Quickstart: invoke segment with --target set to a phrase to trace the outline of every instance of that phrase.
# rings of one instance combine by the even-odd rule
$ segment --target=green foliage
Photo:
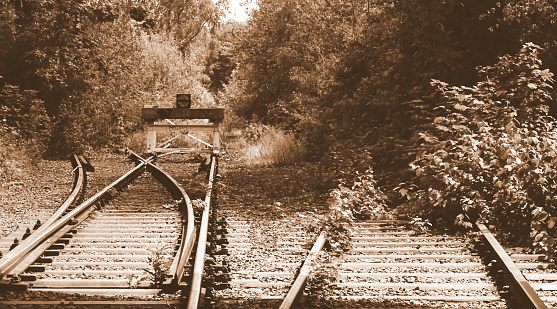
[[[497,64],[479,69],[482,80],[472,87],[457,87],[435,80],[431,83],[442,97],[443,102],[429,113],[430,124],[424,126],[422,131],[417,133],[413,140],[421,149],[411,167],[415,172],[418,180],[416,184],[399,190],[414,208],[436,218],[441,218],[437,222],[462,224],[468,226],[467,215],[473,220],[481,218],[498,224],[503,231],[510,232],[518,238],[529,235],[532,223],[532,211],[542,206],[552,215],[555,211],[556,171],[553,164],[557,161],[555,121],[547,116],[549,109],[548,104],[554,103],[550,95],[554,75],[548,70],[543,70],[538,55],[540,48],[528,42],[516,56],[502,56]]]
[[[151,252],[148,258],[149,267],[145,268],[144,270],[146,274],[154,283],[156,287],[160,287],[162,283],[166,280],[168,271],[172,262],[170,256],[171,248],[167,247],[158,247],[149,251]]]
[[[331,254],[322,251],[317,254],[316,261],[317,267],[310,272],[304,292],[307,297],[309,298],[310,304],[306,305],[309,307],[317,301],[322,301],[328,297],[335,295],[334,291],[339,289],[338,282],[338,275],[339,261]]]
[[[339,254],[350,248],[350,237],[352,233],[352,225],[355,220],[384,219],[390,217],[386,203],[386,196],[377,188],[377,184],[374,179],[372,170],[368,170],[364,173],[356,176],[351,186],[342,184],[332,191],[329,203],[330,211],[322,222],[325,230],[330,248],[333,253]]]
[[[279,125],[293,131],[314,109],[310,102],[315,102],[315,98],[323,93],[328,83],[325,79],[330,62],[325,61],[330,51],[338,41],[326,39],[336,29],[320,23],[326,19],[327,8],[320,3],[268,0],[258,2],[259,10],[255,11],[246,32],[236,50],[241,53],[240,59],[241,64],[234,74],[232,82],[235,86],[234,97],[230,100],[230,105],[241,116],[249,120],[254,120],[273,125]],[[318,77],[323,75],[324,79],[320,82]]]
[[[48,142],[51,125],[50,119],[46,114],[43,103],[37,96],[36,91],[27,90],[23,91],[17,86],[2,83],[2,78],[0,78],[0,179],[8,180],[19,177],[22,169],[33,163],[42,157],[46,149],[46,143]]]
[[[242,25],[233,21],[229,21],[212,30],[212,36],[209,43],[209,53],[207,61],[205,73],[209,76],[211,83],[209,86],[209,90],[215,94],[224,90],[224,88],[229,82],[232,77],[233,72],[237,66],[237,57],[234,51],[236,45],[239,41],[239,36],[242,32]]]
[[[155,5],[152,14],[158,19],[157,23],[160,28],[170,31],[177,40],[181,51],[185,55],[189,54],[191,46],[199,37],[205,35],[204,31],[208,26],[213,27],[217,24],[219,19],[223,12],[218,4],[210,0],[193,0],[189,1],[169,0],[171,1],[153,2],[159,5]]]
[[[341,184],[337,189],[333,190],[333,194],[334,198],[337,202],[337,207],[341,207],[350,210],[355,219],[359,220],[380,219],[384,219],[388,214],[388,209],[386,203],[386,196],[377,188],[377,184],[374,178],[372,170],[368,170],[362,174],[356,173],[357,176],[351,187]],[[343,206],[338,205],[339,201]]]
[[[110,146],[121,148],[132,141],[127,137],[141,128],[140,109],[145,104],[167,104],[173,101],[175,93],[190,92],[202,107],[213,103],[212,97],[205,88],[209,78],[203,73],[207,56],[206,37],[208,33],[197,18],[218,18],[218,12],[211,1],[194,1],[199,11],[189,7],[188,15],[174,16],[180,20],[173,24],[172,29],[164,30],[165,19],[172,10],[184,10],[169,2],[162,3],[151,1],[129,1],[125,4],[112,1],[33,1],[1,2],[0,36],[6,44],[0,46],[0,68],[7,82],[18,86],[25,91],[35,90],[37,99],[43,101],[51,125],[50,130],[49,151],[50,155],[64,155],[68,152]],[[202,30],[185,44],[177,35],[181,31],[195,26]],[[208,8],[207,14],[198,14],[203,6]]]
[[[541,46],[543,49],[540,53],[540,57],[544,62],[545,66],[553,72],[557,70],[557,59],[554,52],[557,47],[556,43],[557,27],[555,20],[557,20],[557,3],[550,0],[508,0],[506,1],[498,1],[485,11],[480,17],[481,20],[487,23],[487,27],[491,34],[492,42],[485,42],[490,45],[495,44],[506,52],[520,49],[522,42],[533,42]]]
[[[20,137],[24,140],[40,144],[44,144],[48,137],[51,124],[44,108],[44,102],[39,99],[36,91],[29,90],[21,91],[19,87],[10,85],[3,85],[0,91],[0,99],[2,103],[0,107],[0,129],[5,134],[12,134]]]

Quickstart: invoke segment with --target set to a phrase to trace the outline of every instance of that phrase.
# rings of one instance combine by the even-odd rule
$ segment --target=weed
[[[326,298],[328,296],[334,295],[334,291],[338,288],[337,282],[339,265],[338,260],[329,253],[325,252],[320,252],[316,258],[316,263],[318,266],[309,274],[305,292],[311,301],[312,302]]]
[[[155,287],[160,287],[167,277],[167,273],[170,267],[171,261],[170,256],[171,250],[170,246],[159,246],[154,249],[150,249],[150,255],[148,258],[148,262],[149,266],[146,268],[144,270],[147,276],[146,277],[150,278],[154,283]]]

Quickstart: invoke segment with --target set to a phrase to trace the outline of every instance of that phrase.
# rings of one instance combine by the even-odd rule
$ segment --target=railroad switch
[[[95,171],[95,169],[90,162],[90,160],[86,157],[82,155],[78,156],[82,164],[86,171],[93,172]]]

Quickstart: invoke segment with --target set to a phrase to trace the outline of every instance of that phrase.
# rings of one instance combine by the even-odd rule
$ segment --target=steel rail
[[[519,269],[510,257],[484,224],[476,222],[476,228],[481,232],[486,244],[493,255],[494,255],[497,262],[497,266],[501,268],[509,281],[510,281],[511,292],[517,296],[522,300],[521,308],[536,309],[548,309],[547,305],[541,300],[539,296],[525,278]]]
[[[287,309],[292,308],[296,306],[303,293],[304,288],[307,282],[307,279],[315,264],[315,259],[319,251],[321,251],[326,241],[326,232],[321,232],[321,233],[312,248],[302,266],[299,273],[282,303],[279,309]]]
[[[54,308],[68,306],[72,306],[69,308],[78,307],[84,307],[86,308],[94,306],[98,308],[106,308],[115,307],[119,308],[124,307],[126,308],[135,307],[141,308],[142,307],[148,306],[148,308],[170,308],[179,306],[182,302],[179,300],[104,300],[86,300],[88,301],[73,300],[2,300],[1,304],[9,306],[14,306],[15,309],[19,306],[30,306],[33,308],[41,306],[49,306],[49,308]]]
[[[74,177],[74,184],[72,192],[68,198],[51,217],[26,239],[25,244],[30,243],[37,237],[39,237],[51,224],[57,220],[73,205],[83,196],[86,185],[86,176],[85,169],[90,171],[94,170],[88,161],[84,157],[75,155],[72,156],[72,162]],[[17,276],[24,272],[32,263],[44,253],[44,247],[39,245],[27,253],[25,257],[15,266],[8,270],[12,276]]]
[[[84,165],[85,162],[80,162],[85,160],[80,160],[80,157],[74,154],[71,158],[72,164],[74,168],[72,172],[74,176],[73,188],[70,194],[54,214],[44,223],[28,237],[17,247],[13,249],[14,253],[27,246],[43,233],[52,223],[60,218],[64,212],[80,198],[84,192],[86,184],[86,175]],[[6,272],[12,272],[13,267],[9,268],[0,268],[0,279],[4,279],[6,275]],[[0,265],[2,265],[9,260],[12,254],[11,252],[5,256],[7,257],[0,259]],[[23,271],[18,271],[10,273],[14,275],[18,275]]]
[[[39,233],[55,221],[59,219],[66,210],[78,200],[79,194],[83,194],[85,189],[86,181],[86,177],[85,168],[80,160],[78,156],[74,154],[72,157],[72,165],[74,165],[74,182],[73,189],[70,195],[66,200],[52,216],[35,231]],[[32,234],[30,237],[34,236]]]
[[[51,244],[62,238],[63,234],[59,233],[62,228],[76,224],[76,219],[84,213],[94,211],[93,206],[107,196],[111,194],[111,190],[118,188],[129,181],[143,173],[146,162],[141,162],[135,167],[106,187],[94,195],[62,217],[45,228],[39,233],[27,242],[21,244],[8,253],[0,262],[0,279],[4,279],[18,264],[24,260],[29,253],[40,245],[45,243],[48,238],[50,242],[47,244]],[[45,246],[44,250],[43,251],[47,249]]]
[[[213,156],[211,162],[209,174],[208,187],[206,191],[205,202],[205,206],[202,215],[201,224],[199,228],[199,235],[197,245],[197,249],[194,264],[193,274],[191,283],[191,287],[187,307],[189,309],[195,309],[199,306],[202,289],[203,276],[208,232],[208,223],[210,214],[211,198],[213,186],[213,180],[215,175],[216,169],[217,156]]]

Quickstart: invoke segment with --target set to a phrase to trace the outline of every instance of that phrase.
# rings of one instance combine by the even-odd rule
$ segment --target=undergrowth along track
[[[341,258],[338,270],[339,281],[336,292],[338,297],[347,300],[406,301],[422,305],[448,305],[457,308],[501,308],[502,302],[494,284],[486,274],[485,268],[480,257],[469,249],[469,245],[465,239],[448,236],[419,235],[405,226],[403,221],[378,221],[360,222],[355,224],[356,233],[353,237],[353,249]]]
[[[415,230],[408,227],[408,222],[393,220],[371,220],[366,222],[358,222],[354,224],[355,232],[352,236],[352,249],[337,259],[333,268],[337,271],[337,283],[327,287],[331,292],[326,301],[327,307],[342,308],[359,308],[363,306],[382,304],[403,308],[407,305],[418,306],[452,308],[555,308],[557,287],[556,266],[543,255],[533,254],[507,253],[483,224],[475,223],[481,239],[480,243],[473,244],[470,239],[445,235],[433,235],[417,234]],[[305,278],[299,276],[289,294],[282,304],[281,309],[294,307],[301,294]]]

